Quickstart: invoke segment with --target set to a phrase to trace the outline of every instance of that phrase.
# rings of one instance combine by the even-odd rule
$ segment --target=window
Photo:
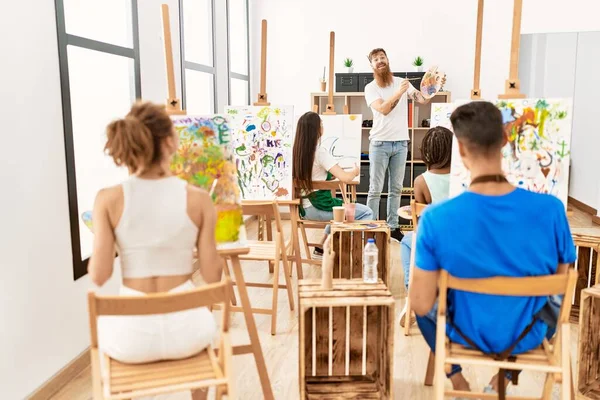
[[[188,114],[211,114],[215,112],[215,90],[216,72],[214,54],[214,0],[180,0],[181,45],[182,63],[182,75],[183,93],[182,105]]]
[[[125,169],[116,167],[112,159],[105,155],[103,149],[106,141],[105,130],[110,121],[126,114],[134,100],[141,97],[141,90],[137,17],[137,0],[105,0],[98,2],[71,0],[55,0],[56,9],[66,158],[74,279],[87,274],[87,263],[92,251],[93,235],[83,222],[81,216],[84,212],[92,210],[95,197],[99,189],[118,183],[127,177],[128,173]]]
[[[246,105],[250,103],[249,88],[249,51],[248,4],[248,0],[227,0],[228,12],[227,11],[228,19],[229,67],[230,105]]]

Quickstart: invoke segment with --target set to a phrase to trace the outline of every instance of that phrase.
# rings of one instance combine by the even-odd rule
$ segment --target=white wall
[[[10,2],[5,14],[10,15],[0,26],[0,35],[5,38],[13,37],[17,31],[20,40],[2,40],[2,54],[7,54],[0,68],[2,77],[0,103],[3,119],[0,167],[2,174],[3,194],[0,198],[1,232],[0,248],[2,271],[0,287],[0,369],[2,399],[22,399],[81,353],[89,344],[86,297],[87,290],[91,286],[87,278],[73,281],[61,98],[54,2],[39,0]],[[28,29],[23,29],[22,21],[27,21]],[[113,280],[107,289],[116,288]]]
[[[572,158],[570,192],[570,196],[582,202],[600,210],[600,204],[597,203],[600,184],[600,179],[598,175],[598,150],[600,146],[600,129],[597,122],[597,111],[595,91],[600,85],[600,76],[597,72],[600,68],[600,32],[587,32],[578,34],[577,61],[574,97],[574,116],[572,140]]]
[[[329,31],[336,32],[335,72],[344,72],[342,61],[346,56],[355,60],[355,72],[370,72],[367,55],[374,46],[387,49],[392,70],[399,71],[412,70],[411,61],[418,54],[425,58],[425,67],[437,65],[447,73],[447,89],[451,91],[453,100],[469,97],[472,89],[477,0],[448,1],[444,0],[430,0],[417,7],[405,1],[385,0],[370,2],[359,0],[253,0],[250,8],[251,40],[251,99],[258,93],[260,64],[260,20],[267,19],[269,25],[268,46],[267,91],[271,103],[294,105],[296,116],[310,109],[309,94],[319,90],[319,78],[322,74],[323,66],[328,65],[329,43]],[[483,97],[492,99],[504,91],[504,83],[508,76],[512,22],[512,0],[487,0],[485,4],[481,72],[481,89]],[[562,0],[526,0],[523,7],[522,33],[583,31],[600,29],[600,21],[596,17],[600,7],[595,0],[573,0],[565,8]]]
[[[600,86],[600,78],[596,72],[600,67],[600,50],[598,46],[600,39],[600,32],[584,32],[580,33],[569,33],[531,34],[522,36],[522,48],[523,56],[520,61],[520,78],[524,92],[533,97],[556,97],[573,98],[573,119],[570,180],[569,192],[570,196],[600,210],[600,200],[598,193],[600,182],[595,164],[596,158],[595,149],[600,147],[600,130],[596,125],[594,91],[589,89]]]
[[[0,249],[2,273],[0,284],[0,373],[3,378],[0,390],[2,399],[23,399],[85,350],[89,343],[89,335],[86,294],[92,286],[87,276],[74,282],[73,277],[63,128],[57,38],[54,1],[24,0],[9,3],[6,14],[12,16],[0,24],[0,35],[6,39],[19,32],[19,40],[1,40],[0,52],[8,55],[0,67],[0,86],[3,94],[0,98],[0,107],[2,119],[0,161],[3,194],[0,198]],[[142,89],[144,97],[159,102],[164,102],[167,96],[160,12],[160,5],[164,0],[145,0],[139,3],[141,55],[142,63]],[[178,17],[177,0],[167,0],[171,5],[172,30],[178,32]],[[102,291],[115,292],[120,278],[117,265],[115,275]],[[178,58],[179,44],[174,42],[174,50]],[[28,29],[23,29],[22,21],[27,21]]]

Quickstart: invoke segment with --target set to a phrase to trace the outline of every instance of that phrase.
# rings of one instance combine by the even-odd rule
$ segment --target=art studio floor
[[[270,316],[255,315],[258,331],[274,393],[277,400],[290,400],[298,398],[298,323],[297,310],[290,311],[286,296],[281,292],[279,299],[279,307],[277,335],[270,336]],[[415,324],[409,337],[405,337],[397,322],[395,328],[394,390],[396,399],[419,400],[430,400],[432,396],[432,388],[423,386],[423,382],[429,351]],[[263,399],[253,359],[250,355],[235,357],[234,364],[235,388],[239,399],[250,400]],[[52,400],[86,400],[92,398],[90,368],[88,367],[55,395]],[[391,290],[396,298],[396,309],[398,314],[404,304],[406,293],[403,283],[399,244],[394,242],[391,248],[392,279]],[[541,393],[544,375],[525,372],[520,377],[519,386],[509,388],[509,394],[535,396]],[[589,217],[576,209],[570,220],[573,232],[578,233],[600,235],[600,226],[593,226]],[[265,263],[245,262],[243,265],[246,281],[269,282],[272,278]],[[473,389],[481,389],[495,372],[480,368],[476,369],[466,366],[464,372]],[[242,314],[236,313],[232,315],[232,339],[234,344],[247,342],[247,334]],[[271,289],[249,289],[251,301],[255,307],[271,307]],[[577,371],[577,326],[572,324],[572,355],[574,370]],[[320,268],[304,266],[305,278],[320,278]],[[256,222],[251,222],[248,227],[249,237],[255,237],[257,228]],[[165,399],[188,399],[189,395],[164,396]],[[558,386],[555,385],[553,398],[558,399]],[[289,234],[289,222],[286,221],[286,229]]]

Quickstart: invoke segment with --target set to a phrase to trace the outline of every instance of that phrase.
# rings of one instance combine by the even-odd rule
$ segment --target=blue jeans
[[[333,211],[324,211],[316,209],[314,206],[304,208],[305,214],[304,219],[320,221],[329,221],[333,220]],[[373,220],[373,214],[370,208],[360,203],[356,203],[355,220]],[[330,225],[327,225],[325,229],[325,234],[328,235],[330,234]]]
[[[402,264],[404,273],[404,283],[406,288],[408,289],[409,282],[410,266],[410,260],[412,243],[412,239],[414,232],[410,231],[406,232],[403,238],[400,243],[401,257]]]
[[[379,207],[381,194],[383,187],[386,170],[389,178],[388,185],[387,220],[388,226],[392,229],[397,229],[399,226],[397,209],[400,207],[400,198],[403,185],[408,149],[408,141],[377,141],[375,140],[370,142],[369,151],[370,169],[370,178],[367,205],[373,212],[373,217],[379,220]]]
[[[426,342],[434,354],[435,352],[436,333],[437,313],[437,300],[430,312],[423,316],[416,316],[417,323],[421,332]],[[556,330],[558,318],[562,301],[561,296],[550,296],[548,299],[548,303],[549,307],[545,307],[539,315],[539,318],[548,325],[546,337],[549,341],[553,337]],[[461,365],[452,365],[451,372],[446,376],[449,378],[453,375],[462,371]],[[510,372],[506,372],[506,378],[511,379],[512,375]]]

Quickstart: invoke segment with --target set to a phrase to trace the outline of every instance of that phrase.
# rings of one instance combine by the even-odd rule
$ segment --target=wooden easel
[[[335,54],[334,56],[335,46],[335,32],[331,31],[330,34],[330,54],[329,77],[328,104],[326,105],[326,109],[323,115],[336,115],[334,102],[333,101],[333,93],[334,85],[333,87],[334,73],[334,62]],[[344,104],[343,113],[345,114],[349,114],[349,109],[348,104]],[[319,110],[319,106],[315,104],[312,111],[318,114]]]
[[[519,55],[520,45],[521,16],[522,12],[522,0],[514,0],[513,23],[511,49],[510,68],[509,77],[506,81],[505,86],[505,93],[498,96],[499,99],[514,99],[525,98],[526,96],[520,92],[520,82],[518,76]]]
[[[478,0],[478,10],[477,17],[476,36],[475,53],[474,76],[473,88],[471,91],[471,100],[477,100],[481,99],[480,82],[481,53],[483,17],[484,0]]]
[[[258,95],[258,100],[253,104],[256,106],[268,106],[271,104],[267,101],[266,84],[266,68],[267,46],[267,21],[263,18],[261,29],[261,64],[260,87],[260,91]]]
[[[165,53],[168,88],[168,97],[166,103],[167,112],[171,115],[185,115],[185,111],[182,108],[180,99],[176,98],[174,69],[171,34],[170,24],[169,9],[167,4],[161,4],[162,14],[163,30]]]

